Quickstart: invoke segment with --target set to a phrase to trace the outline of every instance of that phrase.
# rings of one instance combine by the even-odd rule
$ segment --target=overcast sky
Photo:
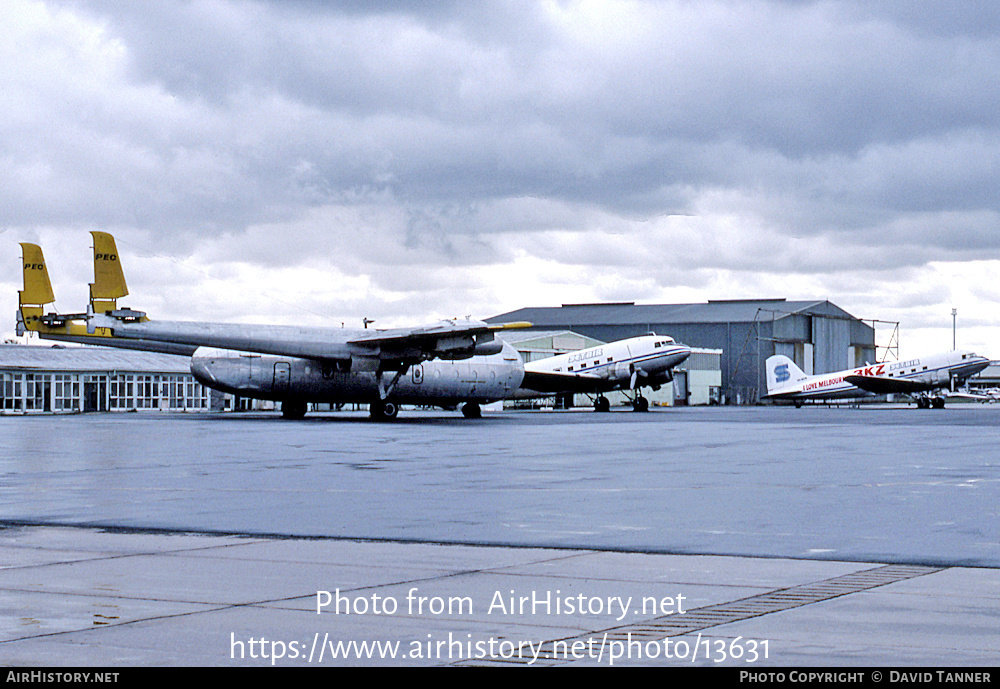
[[[5,0],[0,15],[0,332],[11,337],[21,278],[18,241],[43,245],[60,312],[83,310],[92,276],[90,229],[115,234],[132,294],[122,302],[155,318],[329,324],[396,326],[466,315],[483,318],[525,306],[604,301],[668,303],[744,298],[828,299],[860,318],[899,321],[902,356],[951,349],[953,307],[958,309],[958,345],[1000,357],[1000,3],[841,1],[552,2],[203,0],[122,3],[115,0]]]

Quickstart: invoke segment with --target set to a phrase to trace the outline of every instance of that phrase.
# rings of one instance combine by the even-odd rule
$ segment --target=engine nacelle
[[[658,386],[673,382],[673,369],[668,369],[651,375],[647,378],[648,384]]]
[[[470,338],[455,338],[448,340],[442,340],[436,351],[439,358],[447,360],[460,360],[470,358],[474,356],[490,356],[498,354],[503,350],[504,342],[494,337],[492,333],[478,336],[474,341]]]
[[[474,356],[489,356],[499,354],[503,349],[504,344],[502,340],[494,339],[493,341],[485,342],[478,342],[474,349]]]

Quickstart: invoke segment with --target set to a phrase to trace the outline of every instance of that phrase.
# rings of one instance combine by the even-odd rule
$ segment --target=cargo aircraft
[[[767,399],[792,401],[799,407],[805,400],[824,400],[854,398],[895,393],[905,394],[915,400],[918,408],[943,408],[949,391],[964,384],[967,379],[990,365],[989,359],[968,351],[956,351],[903,361],[867,365],[834,373],[810,376],[806,374],[786,355],[773,355],[766,360]]]
[[[280,401],[285,418],[302,418],[309,402],[367,403],[373,419],[394,420],[401,403],[454,408],[461,404],[464,416],[477,417],[482,411],[480,405],[507,398],[519,388],[525,372],[518,351],[494,335],[506,329],[529,327],[529,323],[488,324],[474,320],[448,320],[420,327],[389,329],[357,329],[164,321],[150,320],[143,312],[119,307],[116,301],[128,294],[114,238],[109,233],[93,231],[95,281],[90,286],[90,303],[85,313],[66,314],[44,313],[54,298],[41,247],[22,242],[24,289],[20,292],[16,332],[35,331],[41,338],[190,355],[192,374],[207,387],[247,397]]]
[[[588,349],[555,356],[525,364],[521,391],[516,397],[531,397],[531,391],[550,394],[573,393],[586,393],[594,395],[594,410],[600,412],[609,412],[610,404],[604,393],[615,390],[635,391],[630,399],[634,411],[647,411],[649,402],[641,393],[641,388],[647,386],[655,390],[673,380],[673,368],[688,358],[691,351],[687,345],[677,343],[671,337],[650,333],[646,335],[613,342]]]

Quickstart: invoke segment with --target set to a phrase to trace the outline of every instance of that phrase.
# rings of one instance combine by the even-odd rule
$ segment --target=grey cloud
[[[202,159],[207,187],[177,191],[197,202],[186,209],[212,223],[246,223],[246,214],[344,198],[361,190],[387,191],[402,201],[479,199],[532,195],[576,201],[590,199],[623,212],[655,214],[690,211],[690,189],[707,186],[789,186],[788,177],[768,178],[766,169],[733,170],[731,152],[753,165],[764,155],[775,154],[791,166],[825,157],[858,156],[875,146],[898,146],[959,131],[978,131],[991,145],[996,141],[998,90],[991,72],[970,67],[998,62],[997,36],[921,37],[881,16],[857,22],[837,4],[639,3],[636,16],[612,17],[638,33],[588,30],[547,17],[528,2],[514,6],[529,41],[519,40],[494,8],[460,11],[445,2],[420,13],[413,4],[392,12],[378,2],[373,12],[307,3],[290,12],[284,3],[203,3],[122,5],[97,2],[111,33],[125,42],[137,84],[162,86],[164,98],[180,98],[191,112],[180,122],[168,122],[160,140],[141,130],[125,145],[151,140],[158,170],[175,183],[185,180],[184,159]],[[200,191],[205,200],[219,199],[214,220],[198,200]],[[304,181],[291,174],[304,159],[313,173]],[[474,19],[497,31],[489,41]],[[966,152],[942,147],[945,157]]]

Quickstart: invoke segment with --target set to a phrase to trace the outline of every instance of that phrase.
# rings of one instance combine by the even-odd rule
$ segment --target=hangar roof
[[[163,373],[190,373],[190,357],[141,351],[91,346],[83,347],[8,345],[0,345],[0,369],[22,369],[50,371],[117,371]]]
[[[784,299],[765,299],[761,300],[723,300],[697,304],[637,304],[633,302],[586,304],[565,304],[560,307],[530,307],[488,318],[487,322],[501,322],[517,320],[529,321],[543,327],[571,326],[582,324],[627,325],[654,323],[731,323],[778,319],[795,314],[819,314],[838,318],[857,319],[852,315],[828,301],[820,300],[788,301]]]

